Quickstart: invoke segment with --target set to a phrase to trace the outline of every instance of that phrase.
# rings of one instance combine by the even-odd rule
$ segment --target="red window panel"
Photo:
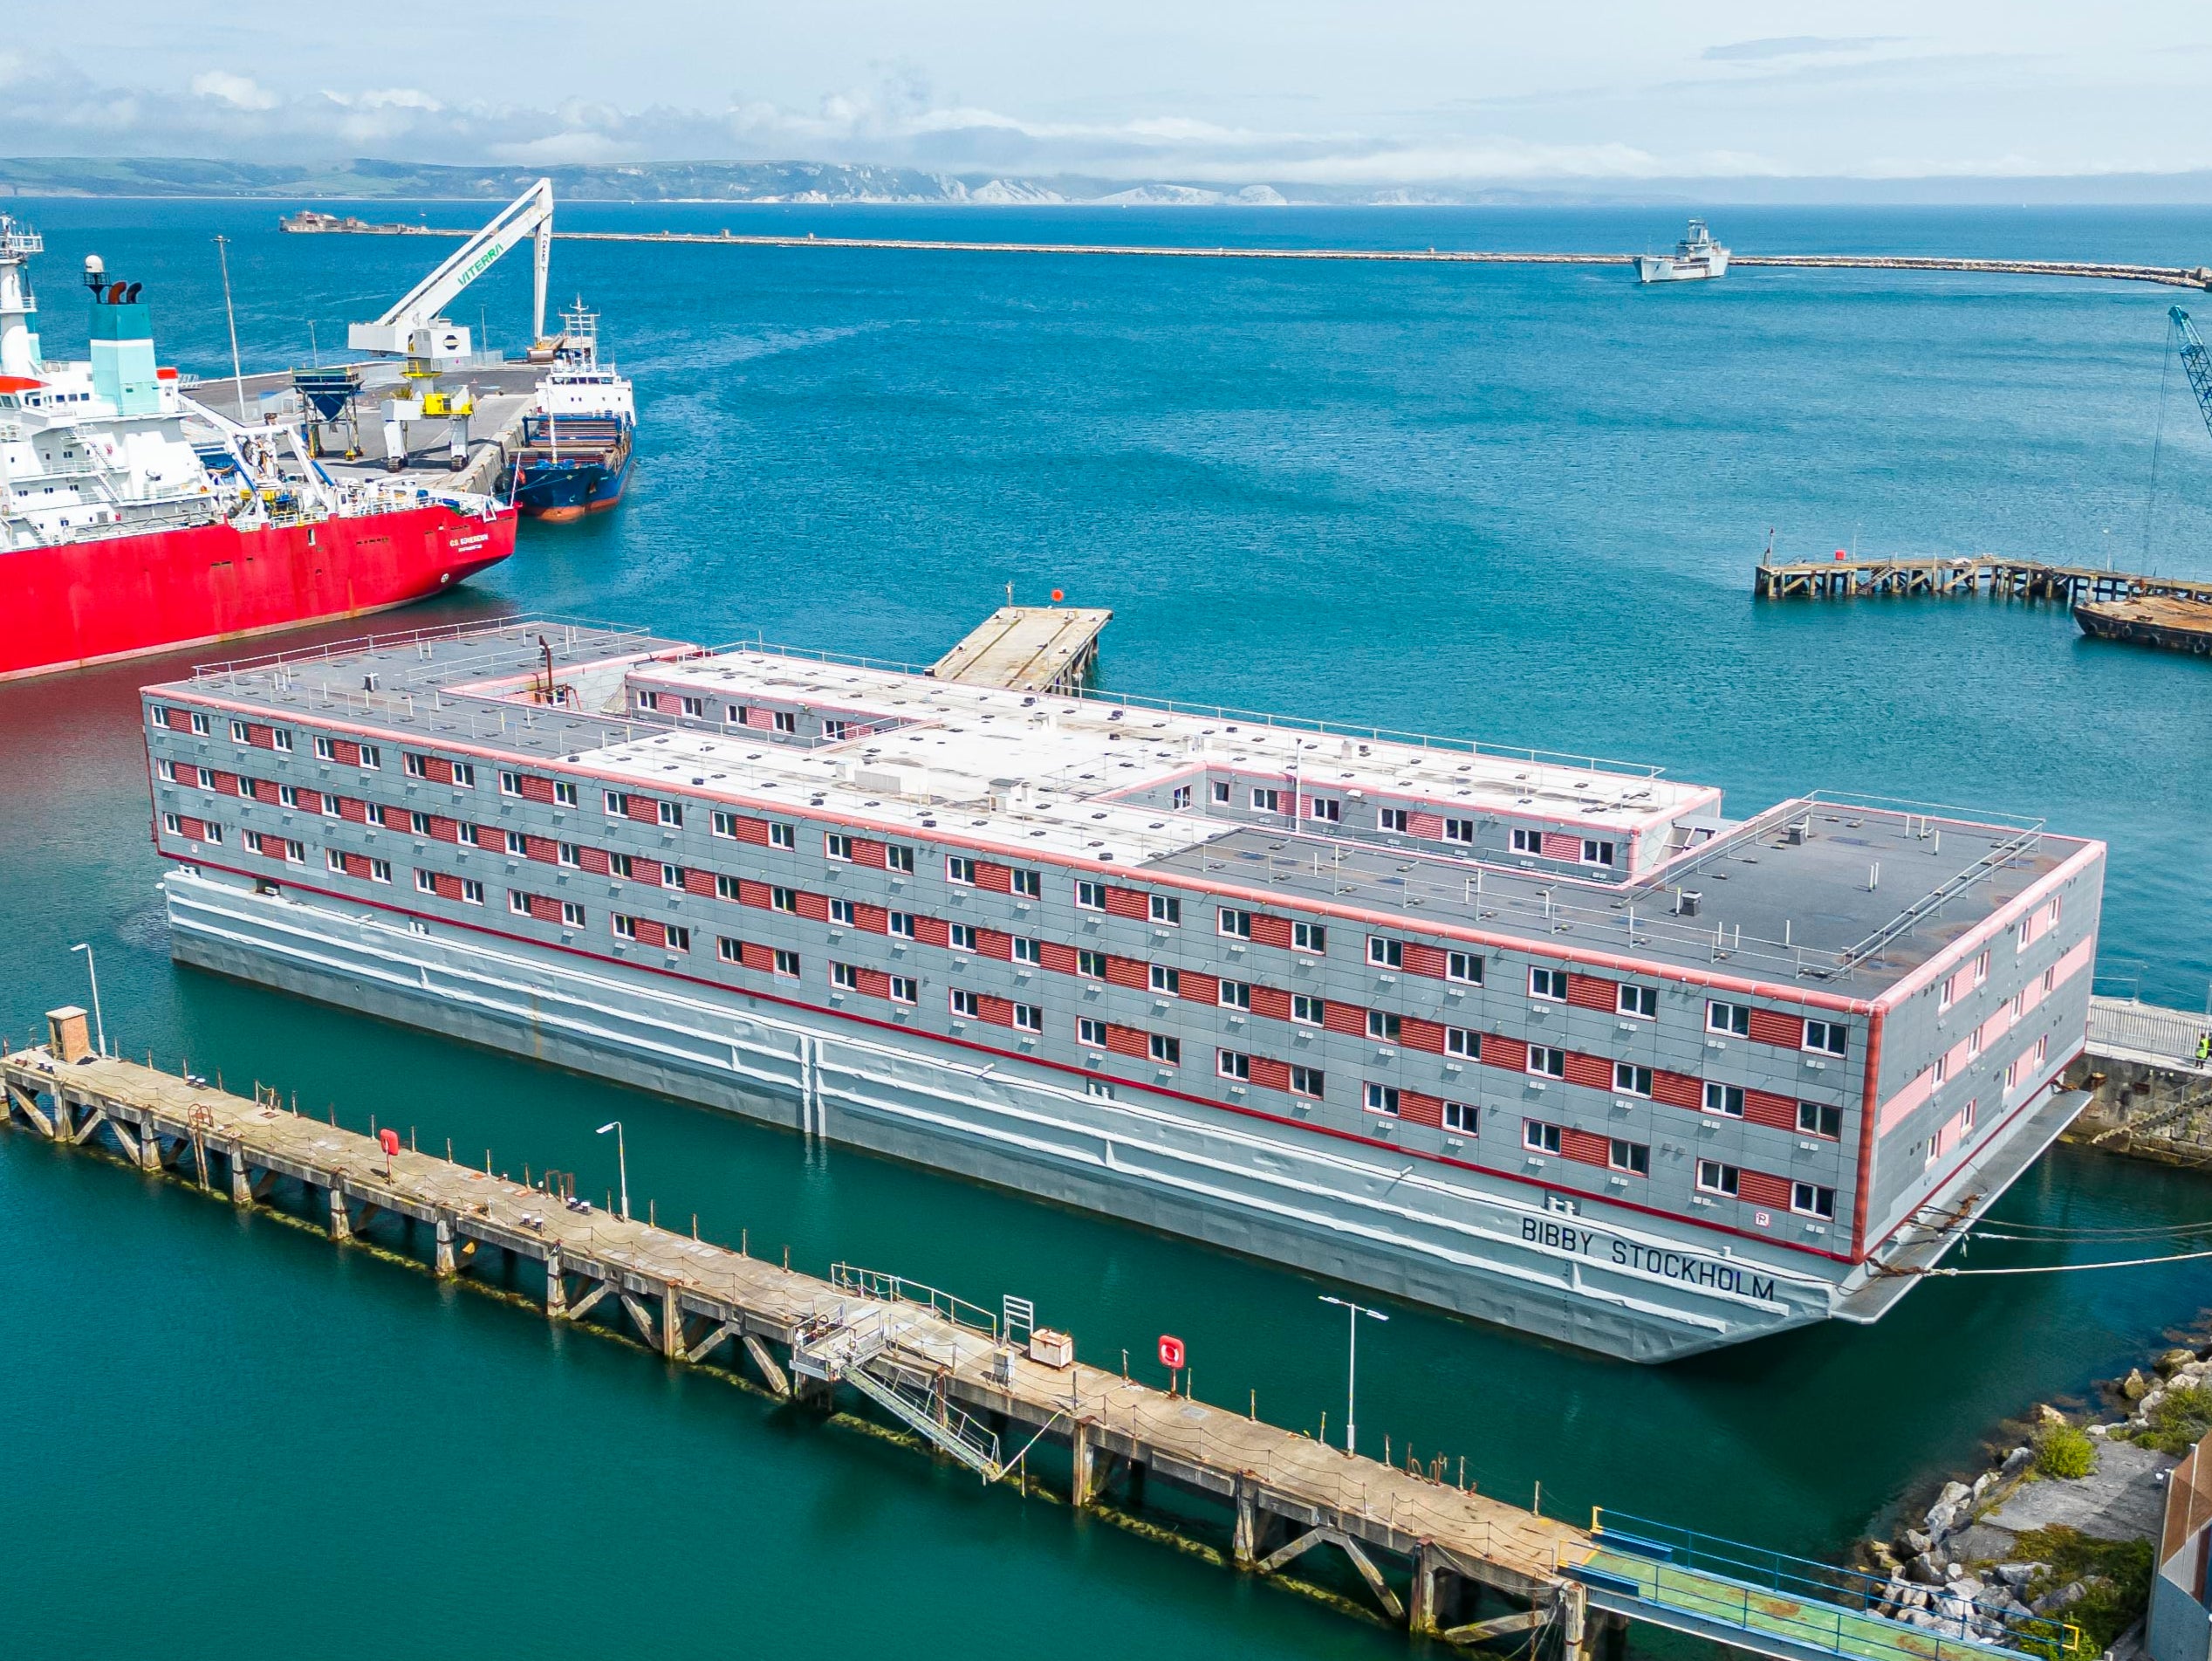
[[[1754,1205],[1787,1210],[1791,1198],[1791,1184],[1790,1179],[1743,1167],[1740,1172],[1739,1198]]]
[[[1487,1065],[1516,1072],[1524,1072],[1527,1065],[1527,1044],[1523,1040],[1485,1033],[1483,1038],[1481,1060]]]
[[[1044,967],[1055,973],[1072,974],[1077,971],[1078,961],[1076,950],[1073,946],[1055,942],[1045,942],[1041,944],[1040,957]]]
[[[1652,1093],[1654,1100],[1666,1104],[1694,1110],[1701,1110],[1702,1103],[1702,1081],[1692,1077],[1654,1069]]]
[[[979,956],[1010,962],[1012,957],[1012,936],[999,931],[987,929],[979,929],[976,930],[976,950]]]
[[[555,799],[553,782],[551,779],[524,773],[519,779],[521,794],[524,800],[537,803],[551,804]]]
[[[584,845],[577,849],[580,868],[587,873],[602,875],[609,875],[611,870],[606,850]]]
[[[458,901],[462,896],[462,882],[458,876],[443,874],[435,874],[433,879],[437,897],[451,901]]]
[[[332,746],[333,759],[341,765],[354,765],[359,764],[360,758],[360,746],[357,742],[341,738],[333,738]]]
[[[920,944],[939,948],[948,947],[949,943],[949,925],[944,919],[918,916],[914,918],[915,937]]]
[[[370,816],[368,806],[359,800],[341,798],[338,801],[341,819],[356,823],[367,823]]]
[[[1541,835],[1541,849],[1543,857],[1556,860],[1572,861],[1579,859],[1582,850],[1580,838],[1573,835],[1546,831]]]
[[[887,934],[888,913],[885,908],[867,903],[855,903],[853,906],[853,926],[859,930],[880,935]]]
[[[636,930],[635,940],[641,945],[652,947],[665,947],[667,944],[666,926],[659,921],[647,918],[635,918],[634,922]]]
[[[979,861],[976,865],[976,885],[982,889],[1000,893],[1010,893],[1012,889],[1012,868],[1004,866]]]
[[[1332,999],[1325,1002],[1325,1026],[1328,1031],[1362,1036],[1366,1034],[1367,1012],[1364,1008]]]
[[[1287,1062],[1271,1058],[1255,1055],[1251,1058],[1250,1067],[1251,1083],[1264,1088],[1287,1093],[1290,1088],[1290,1067]]]
[[[1407,973],[1435,978],[1442,978],[1446,975],[1447,954],[1442,948],[1407,940],[1402,945],[1402,967]]]
[[[633,862],[633,879],[642,885],[662,886],[662,875],[660,861],[637,858]]]
[[[879,970],[862,967],[857,970],[858,990],[864,995],[887,1000],[890,995],[890,978],[887,972]]]
[[[1109,1024],[1107,1030],[1107,1048],[1113,1053],[1141,1059],[1149,1058],[1149,1036],[1142,1030]]]
[[[696,896],[710,897],[717,893],[714,872],[687,867],[682,873],[684,892]]]
[[[266,788],[262,781],[250,778],[240,778],[234,787],[243,797],[256,800],[274,800],[274,788]]]
[[[249,723],[247,728],[248,742],[250,746],[271,750],[275,748],[273,728],[266,724]]]
[[[450,785],[454,782],[454,771],[451,762],[442,758],[427,755],[424,758],[425,776],[428,781]]]
[[[740,947],[741,965],[744,968],[769,973],[773,968],[773,949],[766,945],[751,942],[742,942]]]
[[[736,816],[732,821],[736,839],[742,843],[765,847],[770,842],[770,829],[768,821]]]
[[[1611,1062],[1605,1058],[1569,1051],[1565,1059],[1565,1078],[1570,1083],[1596,1089],[1609,1090],[1613,1083]]]
[[[1608,1164],[1610,1154],[1610,1138],[1604,1135],[1570,1127],[1561,1127],[1561,1152],[1564,1157],[1577,1162],[1602,1167]]]
[[[1419,1018],[1407,1016],[1401,1021],[1401,1043],[1405,1048],[1441,1054],[1444,1052],[1444,1028],[1442,1024]]]
[[[882,869],[887,868],[887,845],[880,841],[854,838],[851,843],[852,859],[854,865],[868,868]]]
[[[1009,1027],[1013,1025],[1013,1005],[1011,1000],[993,994],[979,993],[977,999],[979,1018],[990,1024]]]
[[[1120,888],[1108,888],[1106,897],[1107,913],[1126,918],[1147,919],[1149,915],[1148,897],[1144,892]]]
[[[650,823],[658,823],[660,805],[657,800],[631,792],[627,796],[627,815],[631,820]]]
[[[451,819],[432,814],[429,818],[429,834],[434,841],[458,844],[458,822]]]
[[[214,771],[211,775],[214,781],[213,788],[225,794],[236,793],[239,781],[237,774],[221,771]]]
[[[531,917],[536,920],[558,921],[560,916],[560,903],[549,896],[533,895],[526,896]]]
[[[1211,974],[1183,969],[1180,975],[1180,997],[1211,1006],[1218,1004],[1218,979]]]
[[[1442,1102],[1441,1098],[1408,1089],[1400,1089],[1400,1118],[1407,1122],[1433,1128],[1441,1128],[1442,1122]]]
[[[552,864],[558,862],[558,842],[554,840],[535,835],[525,835],[526,856],[533,861]]]
[[[1443,824],[1442,816],[1435,813],[1414,810],[1409,812],[1407,820],[1409,834],[1434,840],[1442,838]]]
[[[1271,916],[1255,912],[1251,917],[1252,930],[1251,937],[1255,944],[1286,950],[1291,947],[1292,937],[1291,919],[1284,916]]]
[[[190,840],[200,840],[204,834],[205,823],[202,820],[187,815],[179,815],[180,834]]]
[[[1148,966],[1144,963],[1119,957],[1108,957],[1106,967],[1106,978],[1109,984],[1128,987],[1145,988],[1149,985]]]
[[[769,729],[774,725],[774,711],[763,707],[748,707],[744,711],[743,724],[749,728]]]
[[[1802,1047],[1804,1039],[1804,1020],[1797,1015],[1755,1006],[1750,1012],[1750,1037],[1755,1041],[1796,1049]]]
[[[796,896],[798,916],[813,921],[825,923],[828,919],[828,901],[825,896],[802,890]]]
[[[259,851],[263,857],[280,863],[284,861],[284,839],[276,834],[265,834],[261,837]],[[457,880],[454,897],[458,896]]]
[[[299,789],[297,793],[298,803],[302,811],[319,813],[322,809],[324,799],[321,793],[307,789]]]
[[[1757,1090],[1747,1089],[1745,1093],[1745,1118],[1747,1122],[1785,1131],[1794,1131],[1797,1128],[1798,1104],[1795,1099]]]
[[[1572,1006],[1612,1012],[1619,1007],[1617,984],[1611,980],[1570,971],[1568,978],[1568,1001]]]
[[[1252,988],[1252,1012],[1257,1016],[1272,1019],[1288,1021],[1291,1012],[1291,995],[1287,990],[1255,985]]]

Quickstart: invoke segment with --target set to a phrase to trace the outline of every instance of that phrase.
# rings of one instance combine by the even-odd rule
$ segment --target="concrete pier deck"
[[[1013,690],[1072,695],[1080,690],[1097,662],[1099,636],[1113,614],[1104,608],[1008,606],[996,610],[929,669],[932,677]]]

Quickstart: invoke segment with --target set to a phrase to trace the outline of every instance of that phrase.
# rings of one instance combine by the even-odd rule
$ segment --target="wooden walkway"
[[[2212,602],[2212,582],[1981,555],[1953,558],[1916,558],[1762,562],[1755,567],[1754,591],[1758,597],[1839,599],[1918,595],[2006,597],[2072,602],[2162,596]]]
[[[1080,690],[1097,663],[1099,636],[1113,614],[1105,608],[1017,607],[1009,605],[996,610],[929,669],[935,678],[1022,691],[1073,695]]]

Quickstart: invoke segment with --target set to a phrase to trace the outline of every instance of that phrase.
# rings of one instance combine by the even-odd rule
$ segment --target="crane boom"
[[[2209,430],[2212,430],[2212,357],[2193,324],[2188,312],[2177,305],[2171,307],[2168,314],[2180,339],[2180,354]]]
[[[542,177],[373,323],[353,323],[348,329],[349,349],[425,359],[459,359],[469,355],[468,330],[442,322],[440,314],[467,286],[527,237],[535,239],[533,340],[544,336],[553,209],[551,182]]]

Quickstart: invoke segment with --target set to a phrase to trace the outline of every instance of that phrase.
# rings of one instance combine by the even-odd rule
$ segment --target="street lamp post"
[[[100,1055],[106,1057],[108,1053],[100,1007],[93,951],[89,943],[80,943],[71,947],[72,952],[83,951],[86,954],[95,1025],[96,1038]]]
[[[1358,1304],[1351,1301],[1323,1294],[1318,1300],[1325,1304],[1346,1308],[1348,1313],[1349,1337],[1345,1449],[1348,1455],[1356,1452],[1356,1427],[1354,1422],[1356,1404],[1356,1370],[1358,1321],[1361,1316],[1387,1322],[1389,1318],[1386,1314]]]
[[[630,1209],[627,1184],[627,1161],[621,1122],[617,1120],[599,1127],[596,1134],[605,1135],[611,1131],[617,1136],[620,1205],[620,1216],[626,1221],[630,1219]]]

